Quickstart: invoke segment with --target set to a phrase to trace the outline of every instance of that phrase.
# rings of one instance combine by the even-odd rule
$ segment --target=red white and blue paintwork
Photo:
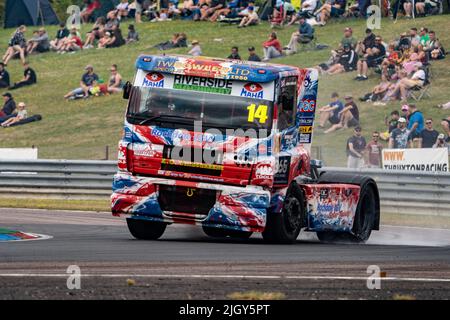
[[[261,232],[265,229],[267,212],[277,213],[281,212],[287,189],[290,183],[298,177],[310,175],[310,146],[312,138],[318,83],[318,71],[289,66],[241,61],[207,58],[196,58],[181,56],[140,56],[136,63],[136,69],[145,71],[237,80],[258,83],[275,81],[276,85],[275,90],[279,90],[283,78],[295,76],[298,80],[298,101],[295,126],[281,132],[273,130],[269,137],[259,139],[241,138],[219,134],[213,135],[161,127],[129,124],[125,119],[123,139],[119,142],[118,173],[113,177],[112,211],[114,215],[128,214],[137,219],[145,219],[162,222],[195,224],[246,231]],[[314,231],[328,230],[343,231],[351,231],[359,196],[359,187],[354,185],[338,184],[301,184],[307,202],[308,222],[308,229]],[[164,145],[179,146],[189,146],[200,149],[225,150],[220,168],[221,174],[217,176],[162,170],[163,152]],[[188,208],[183,212],[162,212],[158,200],[158,188],[163,185],[172,185],[189,188],[217,190],[216,202],[206,217],[190,213]],[[276,163],[281,159],[289,159],[288,172],[284,180],[276,180]],[[277,125],[277,104],[274,105],[273,128]],[[253,159],[245,161],[243,155],[249,152],[257,156]],[[131,174],[131,169],[142,174]],[[172,159],[174,164],[181,164]]]

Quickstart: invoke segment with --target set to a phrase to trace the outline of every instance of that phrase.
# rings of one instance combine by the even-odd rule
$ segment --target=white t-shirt
[[[318,0],[304,0],[302,3],[302,10],[305,11],[312,11],[316,8]],[[309,6],[305,8],[304,6],[306,5],[307,3]]]
[[[17,116],[18,117],[21,119],[25,119],[27,116],[27,110],[26,109],[18,111]]]
[[[122,3],[122,2],[118,4],[116,8],[119,10],[127,10],[129,5],[129,3],[128,2]]]
[[[413,80],[419,80],[424,81],[425,79],[425,75],[426,77],[424,70],[419,69],[421,70],[416,71],[411,78]]]
[[[192,48],[189,52],[190,55],[195,56],[201,56],[202,54],[201,47],[198,45],[193,46]]]
[[[248,13],[248,18],[254,20],[255,20],[259,19],[258,15],[254,10],[252,13]]]

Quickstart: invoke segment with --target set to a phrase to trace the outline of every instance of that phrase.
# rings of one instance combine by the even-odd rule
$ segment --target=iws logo
[[[144,79],[143,82],[142,86],[147,87],[153,87],[160,88],[164,87],[164,77],[161,73],[153,72],[147,74]]]
[[[240,96],[248,97],[250,98],[254,98],[263,99],[263,95],[264,93],[263,88],[260,84],[256,83],[247,83],[242,89]]]

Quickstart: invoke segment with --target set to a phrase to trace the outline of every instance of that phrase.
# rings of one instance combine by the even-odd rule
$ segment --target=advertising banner
[[[448,148],[437,148],[435,149],[384,149],[382,152],[382,159],[383,169],[388,170],[422,171],[425,172],[449,172],[448,157]]]

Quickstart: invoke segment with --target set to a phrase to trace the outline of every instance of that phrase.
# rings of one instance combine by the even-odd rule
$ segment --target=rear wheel
[[[368,240],[374,227],[377,208],[376,205],[376,198],[374,188],[369,184],[365,184],[362,188],[359,201],[355,215],[355,219],[353,225],[352,233],[328,231],[317,232],[317,236],[321,242],[344,242],[363,243]]]
[[[128,228],[130,232],[136,239],[145,240],[155,240],[161,237],[165,231],[167,223],[151,221],[147,220],[140,219],[126,218],[127,222]]]
[[[269,213],[267,216],[267,221],[265,229],[262,234],[265,241],[273,243],[294,243],[298,236],[302,227],[304,227],[305,211],[304,204],[304,200],[302,192],[296,184],[288,189],[281,213]]]

